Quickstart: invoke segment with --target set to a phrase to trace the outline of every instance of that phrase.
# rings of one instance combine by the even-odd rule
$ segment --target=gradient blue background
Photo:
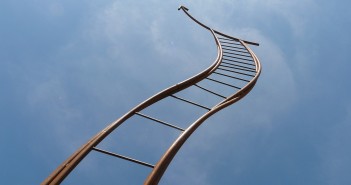
[[[95,133],[139,103],[155,93],[200,71],[210,64],[216,56],[215,46],[210,34],[192,22],[182,13],[177,11],[178,5],[185,4],[192,14],[211,27],[237,37],[261,43],[259,47],[252,46],[263,66],[263,72],[255,88],[246,98],[208,120],[185,145],[169,168],[160,184],[197,184],[201,185],[226,184],[255,185],[259,184],[282,185],[347,185],[351,184],[351,141],[350,61],[349,56],[351,45],[351,17],[349,1],[301,0],[291,1],[271,0],[263,1],[247,0],[169,1],[153,0],[141,2],[137,1],[89,0],[84,1],[52,0],[1,0],[0,5],[0,116],[1,120],[0,139],[0,184],[22,185],[39,184],[64,160]],[[102,184],[106,183],[139,184],[148,172],[136,166],[136,173],[140,171],[144,175],[135,175],[131,181],[119,180],[118,171],[93,170],[94,161],[82,167],[77,177],[91,179],[80,183],[73,178],[65,184]],[[124,169],[126,179],[132,172]],[[107,178],[97,180],[100,173]]]

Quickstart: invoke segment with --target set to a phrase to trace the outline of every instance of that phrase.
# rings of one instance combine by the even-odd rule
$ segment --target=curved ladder
[[[251,91],[255,84],[261,72],[261,66],[259,60],[247,44],[258,45],[257,43],[241,40],[212,29],[197,20],[189,14],[186,7],[182,6],[177,10],[183,10],[184,13],[197,23],[211,32],[215,40],[217,47],[218,54],[216,59],[212,65],[198,74],[182,82],[172,86],[160,92],[138,105],[120,118],[112,123],[92,138],[65,161],[46,179],[41,183],[44,185],[60,184],[90,152],[97,152],[123,159],[152,168],[151,172],[143,184],[150,185],[158,184],[158,183],[173,158],[184,143],[199,126],[208,118],[222,109],[238,101]],[[163,155],[158,162],[154,165],[115,153],[98,148],[99,143],[102,141],[125,121],[135,116],[156,122],[180,131],[180,135],[178,137]],[[163,100],[169,98],[203,109],[207,111],[185,129],[167,122],[150,116],[142,112],[147,109],[156,105]],[[204,102],[198,103],[178,95],[190,88],[196,88],[206,93],[210,97],[215,97],[223,99],[211,107],[203,105]],[[205,87],[202,83],[207,84],[212,83],[220,86],[214,90]],[[221,87],[230,88],[232,92],[228,95],[221,94]]]

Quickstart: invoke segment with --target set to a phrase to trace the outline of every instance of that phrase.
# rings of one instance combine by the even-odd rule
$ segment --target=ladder
[[[182,146],[200,125],[208,118],[224,108],[238,101],[250,92],[256,83],[261,73],[261,65],[257,57],[248,45],[259,45],[256,43],[243,40],[224,34],[205,25],[189,14],[188,10],[185,6],[181,6],[178,10],[182,10],[188,17],[201,26],[209,31],[213,35],[214,41],[217,47],[217,57],[213,63],[207,68],[201,72],[156,94],[138,105],[118,119],[99,132],[94,136],[60,165],[54,172],[41,183],[43,185],[50,185],[59,184],[85,159],[88,154],[95,152],[108,156],[111,156],[122,160],[126,160],[151,169],[151,171],[143,183],[146,185],[157,185],[170,163]],[[135,118],[159,124],[166,128],[175,130],[178,134],[176,138],[164,153],[160,156],[157,163],[153,164],[104,149],[100,142],[105,140],[124,123]],[[165,111],[175,106],[166,103],[171,101],[177,103],[177,111],[166,112],[167,118],[172,117],[172,121],[182,118],[182,115],[191,112],[188,110],[197,109],[197,114],[192,117],[192,120],[182,121],[184,123],[188,123],[181,126],[177,123],[169,122],[156,116],[163,115]],[[198,101],[199,93],[203,93],[205,98]],[[155,108],[161,104],[166,104],[163,109]],[[154,112],[149,110],[156,110],[162,112],[156,115]]]

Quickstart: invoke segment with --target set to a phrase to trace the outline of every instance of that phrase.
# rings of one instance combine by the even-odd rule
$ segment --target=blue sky
[[[177,11],[178,5],[185,4],[193,15],[211,27],[237,37],[261,43],[259,47],[251,46],[261,60],[263,68],[262,74],[255,88],[246,98],[209,119],[191,138],[180,151],[162,179],[161,184],[235,184],[248,185],[265,184],[344,185],[351,184],[351,148],[349,142],[351,138],[351,110],[349,74],[350,62],[348,56],[351,45],[350,31],[351,19],[348,1],[303,0],[289,1],[272,0],[264,1],[249,0],[167,1],[156,0],[148,1],[86,1],[2,0],[0,4],[0,113],[1,117],[0,142],[2,149],[0,155],[0,174],[1,184],[39,184],[64,160],[93,135],[136,105],[157,92],[189,77],[207,67],[216,58],[216,49],[210,33],[191,22],[183,13]],[[98,156],[91,156],[65,184],[98,184],[103,182],[100,178],[106,176],[106,182],[115,182],[137,184],[141,182],[149,170],[124,162],[118,163],[118,159],[103,159]],[[157,160],[151,157],[151,152],[159,152],[176,134],[165,130],[162,141],[145,153],[138,151],[135,155],[150,161]],[[118,149],[132,150],[121,142]],[[127,137],[131,131],[127,129],[120,135]],[[136,140],[137,146],[144,146],[141,139]],[[127,180],[133,170],[136,175]]]

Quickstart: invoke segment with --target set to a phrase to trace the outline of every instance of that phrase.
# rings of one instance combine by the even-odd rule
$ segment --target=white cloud
[[[217,144],[225,138],[231,138],[236,142],[241,135],[240,131],[260,128],[262,133],[269,133],[274,125],[273,121],[276,116],[288,111],[298,99],[297,89],[292,71],[287,63],[289,61],[286,57],[286,53],[279,48],[279,46],[258,30],[253,28],[245,28],[239,29],[230,27],[230,25],[221,20],[222,25],[217,25],[220,32],[222,27],[230,33],[237,33],[234,36],[252,41],[256,41],[260,43],[260,47],[250,46],[256,53],[262,64],[262,74],[252,92],[238,104],[233,105],[224,111],[219,113],[221,118],[214,116],[215,122],[209,120],[204,124],[203,128],[191,137],[188,142],[191,142],[191,149],[185,146],[178,155],[182,155],[173,163],[179,163],[171,166],[165,177],[168,181],[174,182],[176,178],[181,178],[185,181],[194,179],[191,177],[200,176],[204,183],[209,182],[208,177],[215,174],[208,174],[211,168],[212,162],[212,158],[207,155],[200,157],[198,155],[217,150],[235,151],[237,155],[233,156],[246,156],[245,151],[237,151],[234,147],[240,144],[234,142],[232,146],[226,146],[226,150],[221,148],[224,147]],[[178,171],[181,171],[185,169],[192,169],[188,171],[176,175]],[[214,9],[219,12],[224,12],[219,9]],[[241,169],[236,169],[237,171],[239,173]],[[240,109],[236,109],[239,105]],[[188,160],[192,160],[191,164]],[[230,112],[235,111],[235,113]]]
[[[89,63],[90,68],[84,70],[94,70],[101,69],[95,77],[103,76],[100,72],[105,73],[110,70],[105,66],[111,66],[112,62],[102,63],[106,59],[119,59],[117,64],[112,65],[117,68],[120,66],[122,70],[129,70],[129,75],[137,77],[137,72],[142,70],[147,65],[134,62],[137,60],[144,62],[142,57],[146,55],[142,53],[133,56],[130,43],[136,44],[140,38],[140,42],[150,44],[149,51],[157,53],[160,58],[165,57],[172,61],[181,61],[176,65],[185,65],[184,69],[191,68],[197,68],[203,60],[211,64],[213,58],[208,59],[213,53],[207,51],[212,48],[215,53],[215,48],[205,46],[198,50],[197,46],[205,45],[211,42],[204,41],[211,37],[208,33],[208,38],[204,38],[196,31],[192,32],[194,28],[201,30],[195,23],[191,22],[186,24],[194,24],[194,27],[186,28],[190,33],[181,38],[173,38],[178,35],[176,30],[168,29],[169,23],[161,16],[167,13],[159,9],[154,12],[145,11],[141,6],[132,6],[128,7],[129,3],[124,3],[117,1],[105,9],[96,13],[92,20],[91,24],[86,25],[87,30],[83,31],[82,41],[74,41],[66,49],[79,48],[81,43],[96,44],[102,44],[108,52],[104,53],[110,56],[102,56],[97,53],[93,54],[89,52],[88,56],[100,62],[96,63],[90,61],[84,61]],[[238,122],[254,112],[256,115],[250,124],[262,126],[266,128],[270,127],[271,121],[275,114],[287,110],[295,100],[296,96],[295,83],[290,70],[287,65],[284,54],[275,43],[253,28],[233,29],[224,21],[225,25],[218,24],[218,29],[221,30],[222,26],[228,31],[233,32],[250,40],[259,41],[262,45],[258,48],[254,48],[262,62],[263,70],[262,75],[252,93],[256,94],[254,97],[249,95],[246,101],[252,106],[240,111],[243,114],[235,118]],[[193,179],[193,184],[205,184],[207,181],[207,169],[201,167],[202,163],[200,159],[191,163],[186,159],[178,161],[181,164],[185,162],[188,166],[184,172],[184,167],[176,165],[173,171],[181,172],[174,176],[169,176],[166,181],[172,181],[180,176],[186,175],[186,179],[196,176],[199,178]],[[229,124],[222,124],[213,130],[203,130],[202,136],[206,135],[215,136],[228,135],[234,131]],[[195,142],[191,143],[198,148],[186,155],[193,155],[200,150],[210,150],[216,147],[216,142],[212,142],[207,136],[206,145],[203,144],[203,138],[195,138]],[[112,99],[113,94],[102,94],[96,91],[97,87],[90,91],[95,97],[106,103],[109,99],[118,101],[117,95]],[[116,79],[115,83],[119,84],[119,87],[126,88],[126,79]],[[173,45],[179,39],[184,40],[188,45],[182,45],[178,43],[177,48]],[[189,48],[189,39],[196,44],[190,45],[196,52],[192,53]],[[227,113],[222,117],[230,120],[234,119]],[[127,92],[131,89],[125,89],[120,91],[112,90],[109,92]],[[147,78],[147,74],[143,74],[144,78],[140,79],[142,84]],[[162,60],[157,60],[156,63],[162,63]],[[124,98],[120,101],[129,102]],[[213,8],[203,3],[209,9]],[[179,75],[175,73],[173,68],[172,74]],[[155,70],[163,70],[156,67]],[[220,12],[220,8],[215,10]],[[167,75],[172,70],[168,70]],[[133,94],[128,94],[128,96],[133,96]],[[204,19],[205,24],[208,20]],[[59,83],[53,83],[59,86]],[[140,87],[137,92],[140,93]],[[203,54],[206,50],[206,55]]]
[[[251,4],[249,6],[255,7],[259,16],[260,12],[270,11],[275,12],[277,16],[281,16],[285,18],[290,24],[292,29],[295,36],[303,36],[306,30],[305,29],[311,18],[314,18],[314,13],[318,7],[318,3],[313,0],[301,1],[289,1],[277,0],[261,1],[254,0],[247,2]]]

